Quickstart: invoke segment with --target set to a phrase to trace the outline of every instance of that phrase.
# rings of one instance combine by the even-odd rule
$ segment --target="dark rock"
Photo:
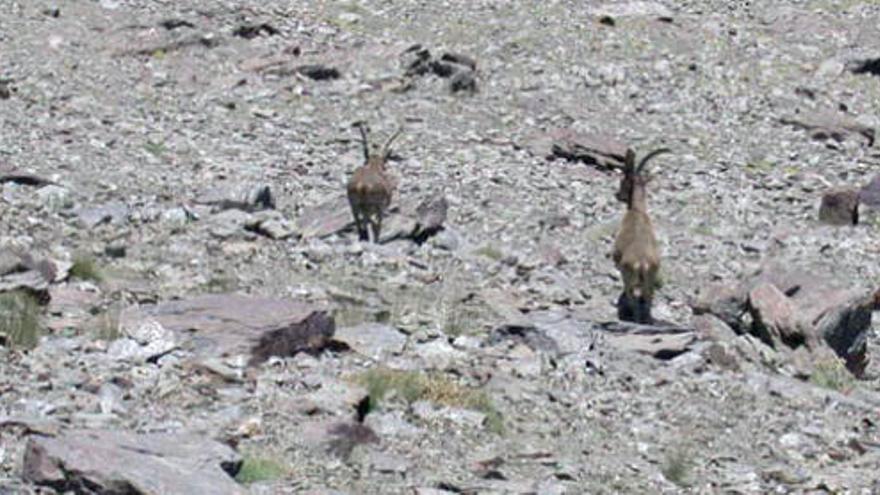
[[[112,258],[124,258],[127,253],[127,247],[125,243],[117,241],[106,245],[104,249],[104,254]]]
[[[189,21],[182,19],[167,19],[160,22],[159,21],[159,25],[165,29],[171,31],[182,27],[191,28],[195,28],[195,25]]]
[[[13,91],[10,80],[0,78],[0,100],[5,100],[11,98]]]
[[[614,27],[616,24],[615,18],[609,15],[602,15],[599,19],[599,23],[607,26]]]
[[[627,147],[622,143],[611,137],[599,134],[589,134],[581,133],[568,129],[559,128],[550,131],[545,134],[533,137],[530,141],[529,147],[534,154],[551,159],[562,158],[572,161],[580,161],[588,165],[594,166],[602,170],[609,170],[622,166]]]
[[[317,355],[330,346],[330,342],[335,331],[335,323],[332,317],[321,311],[310,314],[305,320],[286,327],[273,330],[262,335],[252,350],[252,356],[248,364],[255,365],[263,362],[274,356],[283,357],[292,356],[300,352],[312,355]]]
[[[443,62],[447,62],[459,65],[460,66],[465,67],[473,71],[477,71],[477,63],[475,59],[466,55],[455,53],[446,52],[441,56],[440,60]]]
[[[434,74],[442,78],[447,78],[452,76],[463,69],[455,64],[438,61],[433,61],[431,64],[431,69]]]
[[[492,330],[487,341],[488,345],[496,345],[505,341],[510,341],[523,344],[535,351],[557,354],[561,351],[556,341],[545,333],[534,326],[525,326],[513,324],[506,324]]]
[[[831,191],[825,193],[822,198],[819,211],[819,220],[824,223],[834,225],[856,225],[858,221],[859,191],[851,189],[839,189]]]
[[[195,201],[196,203],[211,206],[216,210],[238,209],[249,212],[275,208],[275,199],[270,186],[266,184],[258,184],[238,183],[224,187],[214,188],[200,195]]]
[[[261,35],[272,36],[279,34],[279,30],[273,26],[267,23],[259,23],[257,24],[246,24],[238,26],[233,32],[233,36],[249,39],[253,39]]]
[[[822,290],[806,291],[797,295],[793,298],[798,304],[800,320],[806,325],[810,325],[811,333],[830,347],[840,358],[844,359],[847,368],[857,377],[861,377],[867,365],[867,340],[872,328],[871,321],[874,300],[872,292],[853,289],[839,289],[825,286]]]
[[[326,80],[337,79],[341,77],[341,73],[338,69],[320,64],[310,64],[297,67],[297,72],[313,80]]]
[[[473,93],[477,92],[477,82],[475,72],[468,70],[462,70],[457,72],[451,77],[449,85],[450,91],[454,93],[464,92]]]
[[[31,174],[10,172],[11,173],[6,173],[0,174],[0,184],[10,182],[22,185],[42,187],[43,186],[55,184],[54,182],[48,179]],[[0,92],[2,92],[1,88]]]
[[[853,62],[851,70],[854,74],[868,74],[876,76],[880,76],[880,58],[874,58]]]
[[[430,51],[419,44],[417,44],[410,47],[401,54],[400,58],[405,71],[405,75],[409,77],[425,75],[432,70],[431,57]]]
[[[179,432],[138,434],[130,432],[97,430],[73,430],[54,436],[29,436],[25,450],[22,470],[24,479],[35,484],[49,487],[59,492],[152,495],[179,493],[244,494],[245,492],[232,478],[242,465],[241,457],[228,446],[197,435]]]

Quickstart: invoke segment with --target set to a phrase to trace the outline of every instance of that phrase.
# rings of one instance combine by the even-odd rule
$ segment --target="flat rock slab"
[[[407,340],[406,336],[394,328],[387,325],[376,323],[367,323],[349,327],[339,328],[333,339],[345,344],[356,352],[369,358],[378,360],[393,354],[402,352]]]
[[[320,349],[329,339],[335,330],[332,319],[317,307],[294,300],[253,297],[236,294],[211,294],[188,299],[168,302],[142,308],[126,313],[123,322],[123,330],[158,325],[175,333],[181,347],[194,352],[197,358],[212,358],[238,356],[245,356],[251,364],[257,364],[272,355],[285,356],[312,349]]]
[[[303,210],[298,220],[296,229],[300,232],[303,238],[323,238],[351,227],[354,223],[347,197],[341,196],[326,202]]]
[[[140,434],[128,432],[100,430],[72,430],[56,436],[30,435],[24,454],[23,475],[25,479],[39,485],[49,486],[60,492],[87,493],[118,493],[152,495],[209,493],[218,495],[227,494],[245,494],[244,490],[231,477],[241,466],[241,457],[228,446],[200,436],[186,433],[162,433]]]

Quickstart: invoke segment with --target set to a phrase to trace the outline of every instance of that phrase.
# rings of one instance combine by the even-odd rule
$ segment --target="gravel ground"
[[[572,331],[576,352],[553,354],[492,336],[509,318],[503,309],[550,321],[562,314],[590,321],[614,321],[621,282],[609,254],[621,215],[617,172],[546,156],[546,139],[561,128],[622,143],[644,153],[664,145],[674,151],[653,161],[648,203],[663,252],[663,285],[655,302],[655,317],[689,325],[693,300],[709,283],[739,278],[765,262],[829,270],[843,283],[869,290],[880,277],[876,215],[864,208],[858,227],[822,226],[816,219],[820,195],[830,187],[860,187],[872,178],[880,158],[872,139],[852,129],[879,127],[880,77],[856,70],[863,61],[880,58],[880,4],[871,1],[681,2],[470,1],[400,2],[381,0],[335,2],[74,0],[67,2],[0,2],[0,96],[0,165],[53,181],[41,188],[12,181],[0,183],[0,249],[35,251],[59,260],[95,259],[103,280],[61,282],[80,311],[50,311],[53,331],[33,352],[0,350],[0,413],[52,419],[66,425],[154,431],[197,430],[218,438],[237,437],[239,451],[281,464],[282,473],[246,486],[253,493],[778,493],[878,493],[880,386],[867,378],[840,393],[762,366],[725,370],[695,350],[667,361],[617,349],[594,330]],[[228,382],[188,369],[184,350],[152,363],[113,360],[95,318],[121,307],[227,291],[308,301],[333,306],[339,327],[377,320],[407,338],[403,350],[375,360],[347,350],[271,361],[250,381]],[[445,230],[422,245],[399,240],[376,246],[359,243],[352,228],[321,238],[300,236],[299,223],[317,205],[344,195],[344,182],[363,159],[354,121],[367,120],[378,142],[402,126],[389,167],[398,178],[400,206],[442,192],[450,206]],[[484,394],[493,405],[481,411],[391,395],[364,420],[380,439],[340,457],[309,440],[316,424],[351,416],[349,394],[359,391],[355,378],[376,365],[428,373]],[[268,185],[275,199],[274,216],[294,234],[277,240],[243,228],[256,214],[201,205],[216,189]],[[432,74],[404,76],[416,43],[437,59],[447,51],[475,59],[476,91],[451,92],[451,79]],[[40,491],[20,477],[24,431],[0,428],[0,485],[22,494]],[[836,118],[836,134],[819,136],[781,121],[817,118]],[[117,409],[105,410],[97,389],[124,380]],[[338,69],[340,78],[315,80],[300,67],[317,64]]]

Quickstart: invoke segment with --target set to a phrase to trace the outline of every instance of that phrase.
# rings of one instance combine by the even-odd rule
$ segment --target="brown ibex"
[[[401,134],[402,128],[392,135],[382,148],[371,154],[368,138],[366,125],[361,122],[354,124],[359,128],[363,146],[365,163],[354,172],[347,185],[347,194],[354,218],[360,240],[370,240],[375,243],[379,242],[383,216],[391,201],[395,188],[395,182],[386,169],[386,163],[391,153],[390,146],[395,139]]]
[[[670,152],[669,148],[661,148],[650,153],[641,160],[636,167],[635,151],[627,149],[623,170],[623,175],[616,198],[627,205],[627,210],[624,216],[614,244],[613,259],[622,276],[624,288],[618,302],[618,317],[622,320],[644,323],[652,323],[651,305],[657,284],[660,265],[660,252],[651,221],[647,211],[647,197],[646,188],[649,178],[644,172],[644,168],[648,161],[660,154]]]

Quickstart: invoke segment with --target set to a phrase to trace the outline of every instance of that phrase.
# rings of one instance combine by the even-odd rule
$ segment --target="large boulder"
[[[55,436],[32,435],[28,440],[24,454],[23,478],[38,485],[48,486],[59,492],[88,493],[122,493],[134,495],[194,494],[201,493],[238,495],[246,493],[232,478],[241,467],[242,458],[228,446],[201,436],[185,433],[154,433],[142,434],[120,431],[94,430],[71,430]]]
[[[123,334],[130,336],[143,345],[151,345],[150,335],[168,341],[168,332],[173,333],[176,345],[192,352],[200,359],[244,357],[243,361],[253,365],[258,364],[273,356],[286,357],[301,352],[316,354],[330,345],[335,329],[333,318],[320,308],[294,300],[257,297],[235,294],[213,294],[148,306],[125,312],[121,323]],[[144,328],[152,330],[144,333]]]
[[[758,338],[776,351],[789,351],[805,349],[818,355],[829,349],[846,362],[847,368],[857,376],[861,376],[867,364],[866,348],[874,302],[873,291],[856,287],[849,287],[827,274],[819,274],[805,269],[770,266],[739,282],[726,282],[707,288],[692,307],[696,315],[713,315],[738,334],[747,334]]]

